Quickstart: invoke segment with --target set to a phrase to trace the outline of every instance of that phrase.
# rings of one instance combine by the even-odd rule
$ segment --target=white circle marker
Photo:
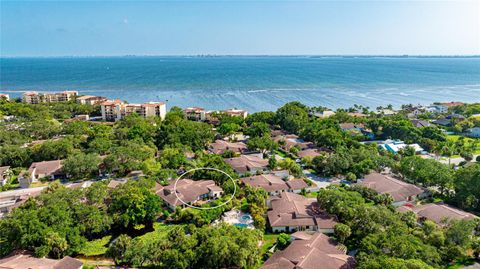
[[[195,168],[185,172],[177,178],[174,184],[174,186],[173,191],[177,199],[183,203],[185,205],[192,208],[204,210],[213,209],[223,206],[230,202],[234,197],[236,193],[236,184],[234,180],[230,175],[223,171],[215,168]],[[228,200],[221,204],[213,207],[199,207],[191,205],[185,202],[177,195],[176,188],[178,181],[182,179],[182,177],[189,173],[199,170],[208,170],[220,172],[226,175],[232,182],[234,187],[234,191],[230,198]]]

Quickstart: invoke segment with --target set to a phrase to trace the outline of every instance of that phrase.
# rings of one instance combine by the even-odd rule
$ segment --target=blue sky
[[[371,54],[461,55],[480,54],[480,0],[466,1],[162,1],[104,1],[100,2],[90,1],[75,2],[71,1],[1,1],[0,56],[27,56],[134,55],[259,54],[277,55],[310,54]]]

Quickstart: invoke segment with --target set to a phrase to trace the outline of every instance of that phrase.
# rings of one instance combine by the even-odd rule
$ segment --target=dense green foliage
[[[108,252],[118,265],[142,266],[152,266],[156,268],[254,268],[260,262],[260,249],[257,242],[261,239],[261,234],[256,231],[247,229],[243,229],[228,225],[220,225],[222,226],[195,228],[191,227],[186,231],[184,228],[178,227],[168,232],[166,238],[158,238],[146,242],[138,238],[132,239],[124,234],[118,237],[110,247]]]
[[[452,221],[443,228],[438,227],[432,222],[426,221],[423,226],[417,226],[413,217],[408,213],[397,213],[387,206],[377,203],[373,206],[368,202],[376,200],[369,199],[369,194],[360,192],[355,189],[332,187],[320,190],[318,197],[319,204],[330,213],[336,215],[343,224],[341,229],[336,227],[337,236],[347,238],[346,245],[355,245],[359,251],[357,258],[360,268],[377,268],[388,263],[397,264],[395,268],[439,268],[442,264],[467,255],[467,251],[472,245],[475,240],[473,236],[475,228],[480,224],[475,221]],[[351,235],[347,236],[347,229],[344,225],[351,229]]]
[[[136,224],[151,224],[160,210],[160,199],[149,189],[143,181],[127,183],[109,192],[104,182],[99,182],[86,189],[68,189],[57,183],[52,183],[42,194],[35,198],[30,198],[25,204],[14,210],[0,221],[0,255],[5,255],[16,249],[25,249],[33,251],[36,255],[41,257],[46,255],[57,258],[72,254],[79,253],[87,240],[99,237],[107,233],[113,227],[118,227],[127,232]]]

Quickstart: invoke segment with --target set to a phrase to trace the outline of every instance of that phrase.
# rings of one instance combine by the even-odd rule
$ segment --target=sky
[[[0,1],[0,57],[30,56],[102,56],[125,55],[193,55],[206,54],[229,55],[401,55],[480,55],[480,1],[272,1],[108,1]]]

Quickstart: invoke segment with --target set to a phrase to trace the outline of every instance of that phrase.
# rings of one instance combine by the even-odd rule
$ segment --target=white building
[[[1,94],[0,92],[0,99],[4,99],[8,101],[10,100],[10,98],[8,94]]]
[[[128,115],[135,113],[143,117],[157,116],[164,120],[167,112],[166,109],[166,104],[162,102],[150,102],[142,104],[126,104],[120,100],[109,100],[102,103],[101,106],[102,120],[107,121],[116,121],[121,119]]]

